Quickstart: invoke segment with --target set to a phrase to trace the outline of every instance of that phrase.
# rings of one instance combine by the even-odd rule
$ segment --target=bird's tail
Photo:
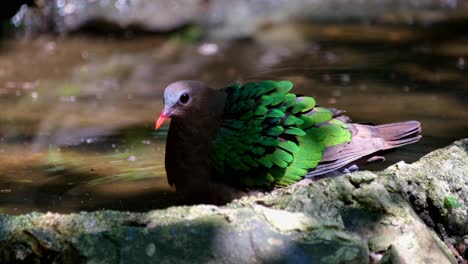
[[[421,124],[417,121],[407,121],[376,126],[361,124],[348,124],[350,130],[352,134],[352,138],[351,142],[326,148],[321,161],[318,166],[307,174],[307,178],[326,174],[344,167],[364,157],[368,157],[381,151],[390,149],[417,142],[421,137]],[[338,173],[343,174],[340,170]]]
[[[390,149],[417,142],[422,136],[420,135],[421,131],[421,126],[420,122],[416,121],[407,121],[403,122],[393,123],[388,124],[380,125],[373,127],[375,129],[374,132],[377,133],[377,136],[385,140],[385,146],[383,150]]]

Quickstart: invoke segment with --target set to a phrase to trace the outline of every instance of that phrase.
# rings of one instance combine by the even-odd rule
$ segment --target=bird
[[[382,159],[377,154],[383,151],[414,143],[421,138],[421,124],[417,121],[407,121],[378,125],[354,123],[340,110],[318,106],[313,97],[292,93],[293,83],[287,80],[277,81],[267,80],[258,82],[234,83],[220,89],[212,88],[203,82],[191,80],[183,80],[172,83],[165,88],[163,98],[163,108],[155,124],[155,129],[159,129],[167,119],[171,118],[166,142],[165,165],[168,183],[192,201],[215,203],[225,203],[253,192],[273,190],[297,183],[305,179],[309,179],[335,173],[341,174],[355,168],[355,163],[361,159],[376,160]]]

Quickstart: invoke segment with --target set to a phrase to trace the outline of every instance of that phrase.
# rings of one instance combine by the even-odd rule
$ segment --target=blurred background
[[[179,79],[195,79],[204,81],[215,87],[224,87],[230,83],[271,79],[288,79],[295,83],[295,92],[314,96],[320,105],[342,109],[356,122],[382,123],[417,119],[423,123],[423,138],[420,143],[402,148],[388,155],[386,162],[371,166],[365,169],[381,169],[401,160],[412,162],[431,151],[468,136],[468,2],[453,0],[260,0],[256,1],[240,0],[30,0],[1,5],[0,71],[0,208],[2,212],[17,214],[34,210],[61,212],[106,209],[141,211],[184,203],[167,185],[163,163],[167,126],[157,132],[152,129],[162,106],[162,93],[165,86]]]

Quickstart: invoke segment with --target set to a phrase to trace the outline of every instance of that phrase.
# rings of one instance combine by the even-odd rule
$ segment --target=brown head
[[[163,101],[164,107],[159,117],[156,122],[155,127],[157,130],[169,117],[184,117],[199,111],[204,104],[203,100],[206,100],[206,94],[213,90],[200,81],[184,80],[182,81],[178,81],[171,84],[165,88]]]

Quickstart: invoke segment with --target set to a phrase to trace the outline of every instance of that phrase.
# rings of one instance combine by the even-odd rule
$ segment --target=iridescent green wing
[[[213,141],[212,158],[212,164],[219,180],[245,187],[261,187],[284,186],[294,183],[302,179],[308,171],[316,167],[322,158],[325,147],[350,141],[351,135],[344,123],[333,118],[332,112],[325,108],[315,107],[315,100],[310,97],[298,97],[294,94],[289,92],[293,85],[288,81],[264,81],[259,83],[235,84],[231,85],[225,89],[227,96],[221,127],[217,136]]]

